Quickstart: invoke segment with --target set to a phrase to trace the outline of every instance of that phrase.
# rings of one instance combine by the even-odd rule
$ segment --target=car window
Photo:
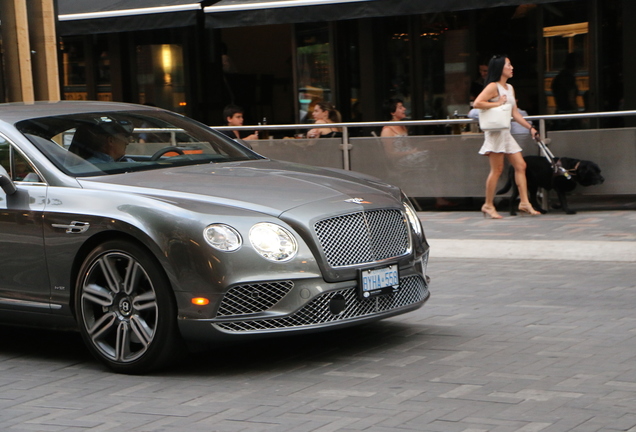
[[[138,111],[91,113],[46,117],[19,122],[16,126],[32,143],[66,174],[77,176],[101,175],[162,168],[174,166],[209,163],[219,163],[262,158],[260,156],[223,135],[190,119],[169,112],[159,111]]]
[[[0,136],[0,164],[13,181],[36,182],[42,181],[34,168],[29,161],[6,140]]]

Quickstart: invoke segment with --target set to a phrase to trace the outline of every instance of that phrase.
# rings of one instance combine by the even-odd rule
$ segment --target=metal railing
[[[366,132],[364,137],[351,137],[349,129],[365,129],[396,125],[391,121],[353,122],[318,124],[298,124],[212,127],[216,129],[259,131],[293,131],[288,138],[250,141],[255,150],[264,156],[314,165],[354,170],[375,176],[401,187],[411,196],[483,196],[483,183],[488,171],[488,165],[476,154],[483,141],[483,133],[471,133],[436,135],[416,135],[407,137],[408,145],[419,151],[427,162],[421,166],[392,165],[392,156],[388,152],[386,144],[389,139],[369,136]],[[633,168],[636,164],[636,128],[625,127],[615,128],[595,128],[571,130],[549,130],[550,122],[573,120],[636,116],[636,110],[622,111],[526,116],[527,120],[539,125],[539,132],[542,139],[549,138],[551,151],[557,156],[565,156],[596,161],[601,167],[607,182],[601,187],[578,189],[576,193],[589,194],[636,194],[636,185],[633,181]],[[479,122],[469,118],[449,118],[436,120],[415,120],[401,121],[399,125],[425,127],[438,126],[459,127]],[[295,139],[296,132],[314,128],[342,128],[342,138],[331,138]],[[539,154],[538,148],[528,135],[516,136],[525,154]],[[333,155],[334,150],[340,150],[342,157],[337,160]]]
[[[343,169],[350,170],[350,159],[348,154],[351,147],[350,141],[349,128],[374,128],[395,125],[395,121],[379,121],[377,122],[351,122],[316,124],[293,124],[271,125],[239,126],[211,126],[212,128],[222,130],[272,131],[289,130],[308,130],[316,128],[337,128],[342,129],[342,133]],[[623,111],[601,112],[544,115],[524,116],[525,119],[531,121],[539,121],[539,132],[542,140],[546,138],[546,121],[554,120],[595,119],[613,117],[617,117],[636,116],[636,110],[627,110]],[[478,120],[469,118],[464,115],[460,118],[451,118],[435,120],[408,120],[399,122],[401,126],[447,126],[473,124],[478,124]]]

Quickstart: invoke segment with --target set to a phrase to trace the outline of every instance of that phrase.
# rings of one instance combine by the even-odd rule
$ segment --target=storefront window
[[[82,38],[64,38],[62,49],[64,96],[66,100],[85,100],[88,98],[86,86],[87,69],[84,39]]]
[[[442,119],[456,116],[465,117],[470,109],[470,85],[475,78],[474,65],[471,45],[474,41],[469,24],[468,13],[447,12],[449,13],[429,14],[421,15],[415,23],[414,37],[419,53],[420,61],[415,63],[416,71],[414,78],[416,82],[414,88],[414,105],[420,105],[417,109],[418,115],[425,119]],[[452,128],[441,125],[436,125],[420,132],[427,134],[459,133],[459,127]]]
[[[471,77],[470,64],[470,48],[471,36],[468,25],[461,20],[462,14],[451,13],[424,14],[418,17],[396,17],[388,19],[385,30],[386,54],[382,60],[385,64],[386,84],[385,97],[401,99],[407,108],[407,116],[419,119],[435,119],[446,118],[456,113],[464,115],[469,111],[469,89]],[[420,133],[446,133],[444,128],[434,127]]]
[[[80,100],[95,99],[105,101],[112,101],[110,54],[107,37],[90,37],[88,44],[85,37],[64,38],[62,48],[63,76],[63,83],[64,99],[69,100]]]
[[[186,112],[184,73],[183,50],[181,45],[172,44],[137,45],[137,64],[138,72],[137,79],[139,90],[138,99],[140,103],[153,105],[181,113]]]
[[[572,113],[586,110],[586,96],[589,90],[589,40],[586,8],[577,2],[570,3],[557,3],[551,8],[546,8],[544,16],[543,38],[545,46],[545,60],[546,68],[544,82],[546,93],[547,113]],[[568,128],[566,122],[559,122],[554,128]],[[577,122],[571,127],[580,127]]]
[[[103,38],[99,38],[96,42],[95,46],[96,66],[97,99],[103,101],[112,101],[111,76],[111,72],[110,65],[111,67],[110,53],[107,39]]]
[[[302,28],[297,26],[296,41],[297,89],[299,109],[299,122],[304,123],[310,122],[312,118],[311,113],[316,102],[325,101],[332,102],[333,77],[332,56],[329,33],[327,24],[304,24]]]
[[[421,78],[422,118],[427,119],[436,119],[445,118],[447,115],[445,91],[444,42],[444,34],[448,27],[442,22],[431,20],[430,15],[424,15],[420,17],[419,40],[419,44],[421,52]],[[439,133],[440,127],[437,127]]]
[[[386,37],[388,38],[386,57],[386,62],[388,70],[388,78],[387,82],[389,86],[387,93],[388,98],[396,98],[402,100],[404,105],[407,109],[407,116],[411,117],[411,99],[412,95],[410,78],[412,59],[410,52],[412,38],[409,29],[409,22],[408,17],[396,17],[392,18],[388,18],[387,33]]]
[[[546,27],[543,30],[546,47],[546,86],[549,90],[547,101],[549,112],[568,113],[584,110],[585,105],[584,95],[589,89],[589,81],[587,48],[588,36],[588,22]],[[565,107],[559,92],[568,92],[568,84],[565,79],[566,75],[571,78],[570,86],[576,101]]]

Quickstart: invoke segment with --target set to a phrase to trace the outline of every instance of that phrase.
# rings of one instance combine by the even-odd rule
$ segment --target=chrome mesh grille
[[[281,318],[241,321],[214,324],[220,329],[229,332],[254,332],[314,326],[327,323],[345,321],[359,317],[370,316],[417,303],[424,299],[427,292],[422,276],[410,276],[401,279],[400,283],[401,289],[396,293],[381,295],[372,298],[360,300],[355,287],[325,293],[317,297],[297,312],[290,316]],[[330,310],[330,303],[333,298],[344,299],[346,307],[339,314],[333,314]]]
[[[279,281],[244,285],[232,287],[224,296],[217,314],[217,316],[228,316],[262,312],[270,308],[277,303],[292,289],[294,285],[293,281]]]
[[[315,223],[315,230],[329,265],[335,267],[369,263],[403,255],[408,252],[409,244],[409,235],[407,223],[401,211],[393,209],[394,210],[378,210],[354,213],[323,220]]]

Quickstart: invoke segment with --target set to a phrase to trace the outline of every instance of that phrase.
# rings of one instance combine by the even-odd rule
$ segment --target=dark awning
[[[201,1],[193,0],[95,0],[91,1],[81,0],[57,0],[59,25],[57,32],[61,35],[92,34],[154,29],[180,27],[194,25],[196,21],[196,15],[202,8]]]
[[[213,28],[224,28],[273,24],[332,21],[372,17],[408,15],[418,13],[425,13],[477,9],[526,4],[534,4],[555,2],[560,0],[395,0],[221,0],[203,9],[206,14],[206,26]]]
[[[61,35],[93,34],[180,27],[195,25],[198,11],[205,11],[206,27],[223,28],[273,24],[344,20],[369,17],[394,16],[424,13],[466,10],[525,4],[534,4],[555,2],[564,0],[355,0],[219,0],[134,0],[57,0],[59,25],[57,32]]]

